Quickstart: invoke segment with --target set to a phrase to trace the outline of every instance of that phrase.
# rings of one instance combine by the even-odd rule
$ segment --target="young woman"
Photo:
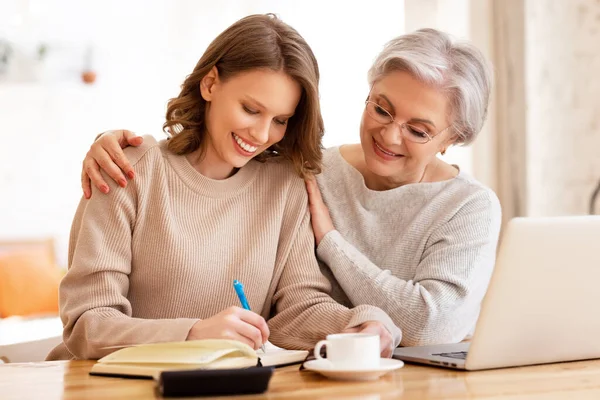
[[[348,306],[363,304],[375,305],[387,312],[403,333],[402,346],[458,342],[465,338],[473,328],[493,269],[501,219],[501,209],[496,195],[456,166],[447,164],[436,156],[452,145],[471,143],[475,140],[485,120],[491,88],[491,73],[487,62],[479,50],[469,43],[456,41],[443,32],[426,29],[392,39],[376,59],[368,74],[370,86],[360,127],[361,142],[325,151],[323,172],[315,180],[307,179],[312,224],[323,271],[334,285],[333,298]],[[127,130],[104,134],[93,146],[85,160],[82,181],[84,192],[89,193],[90,178],[97,185],[105,184],[98,174],[98,164],[115,179],[123,179],[119,167],[127,172],[132,171],[119,146],[136,145],[140,139]]]
[[[156,143],[148,139],[141,147],[127,149],[124,155],[136,169],[136,179],[125,188],[113,187],[109,196],[93,196],[80,202],[72,227],[69,254],[69,270],[60,287],[60,312],[64,326],[63,343],[52,351],[47,359],[95,359],[114,351],[114,347],[142,343],[218,338],[237,339],[257,348],[268,339],[280,347],[308,349],[327,334],[347,330],[379,333],[383,355],[389,356],[400,340],[400,332],[384,312],[372,306],[359,306],[350,311],[328,296],[330,285],[317,266],[303,177],[320,170],[320,140],[323,129],[318,100],[318,67],[310,48],[296,31],[272,16],[252,15],[234,23],[212,42],[182,86],[180,95],[169,103],[164,128],[172,133],[171,139]],[[239,303],[232,285],[235,278],[243,282],[250,306],[257,314],[234,306]]]

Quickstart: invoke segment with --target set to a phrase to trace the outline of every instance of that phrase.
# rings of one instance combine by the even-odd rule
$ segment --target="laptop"
[[[477,370],[600,358],[600,239],[600,216],[582,216],[578,217],[516,218],[508,222],[499,250],[495,268],[481,309],[472,340],[468,343],[397,348],[393,357],[401,360],[457,369]]]

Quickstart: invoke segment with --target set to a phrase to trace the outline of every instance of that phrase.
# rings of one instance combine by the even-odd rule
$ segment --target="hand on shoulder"
[[[102,168],[110,177],[122,187],[127,186],[127,180],[125,175],[130,179],[134,179],[135,173],[129,160],[125,155],[123,149],[130,146],[140,146],[144,142],[143,138],[128,130],[113,130],[102,133],[98,136],[88,152],[83,162],[81,177],[81,185],[86,199],[90,198],[92,193],[91,188],[92,183],[105,194],[110,191],[109,186],[103,178],[100,172]]]

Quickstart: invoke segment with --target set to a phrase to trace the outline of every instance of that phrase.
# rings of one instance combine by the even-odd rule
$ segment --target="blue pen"
[[[233,283],[234,288],[243,308],[247,310],[251,311],[250,307],[247,300],[244,292],[242,283],[238,280],[234,280]],[[265,353],[265,349],[264,344],[262,345],[261,346],[261,350]]]

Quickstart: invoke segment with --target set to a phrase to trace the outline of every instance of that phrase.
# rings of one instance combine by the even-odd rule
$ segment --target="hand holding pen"
[[[266,322],[263,317],[251,311],[236,306],[232,306],[207,319],[197,321],[192,327],[188,333],[186,340],[215,339],[224,339],[237,340],[247,344],[255,349],[260,348],[268,339],[270,333]]]
[[[244,310],[245,309],[246,310],[251,311],[250,307],[244,292],[242,283],[238,280],[234,280],[233,284],[234,288]],[[260,347],[263,352],[265,352],[265,347],[263,342]]]

